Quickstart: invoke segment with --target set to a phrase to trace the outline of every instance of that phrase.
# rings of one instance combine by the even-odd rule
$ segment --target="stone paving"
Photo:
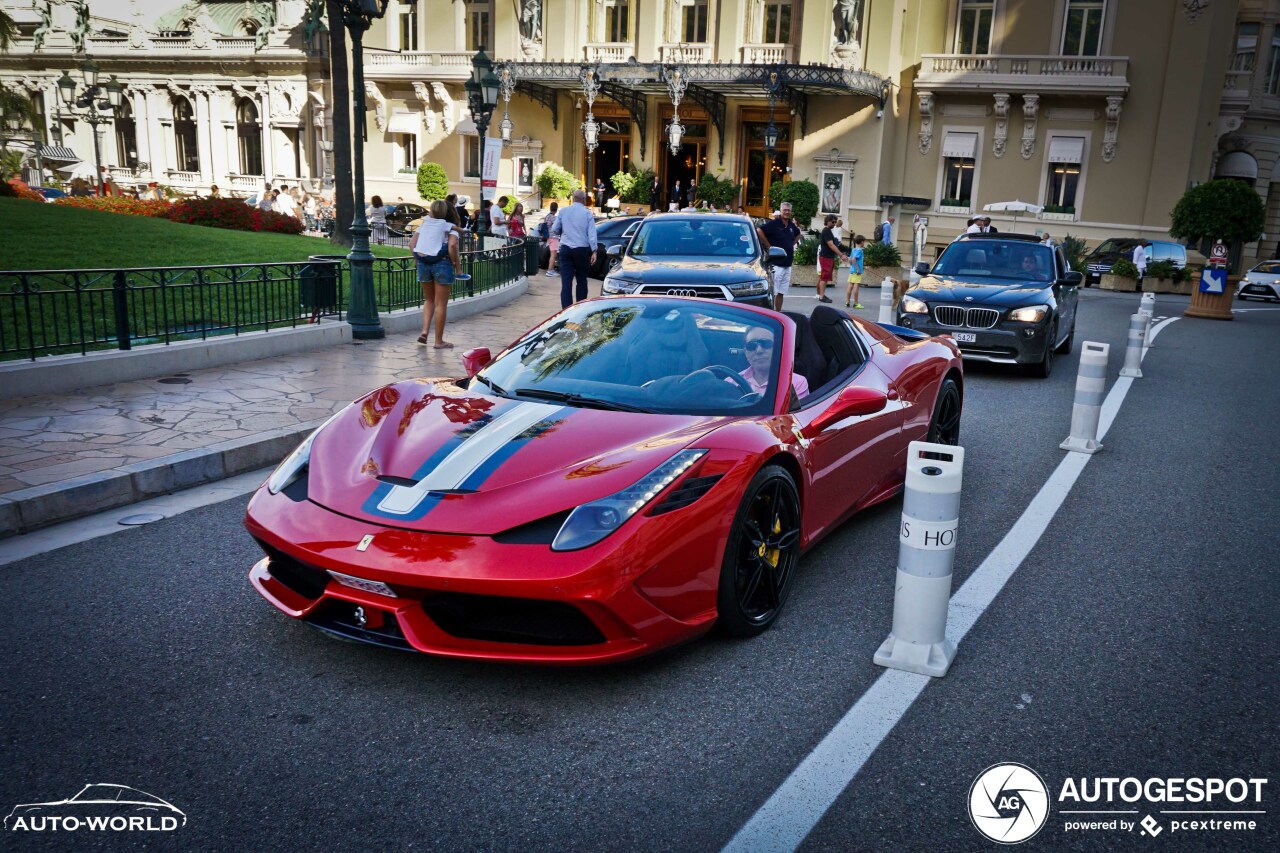
[[[559,309],[559,281],[540,274],[531,278],[529,292],[504,307],[448,324],[445,336],[456,347],[438,350],[415,343],[416,334],[398,334],[379,341],[354,342],[335,349],[312,351],[147,380],[81,389],[71,393],[0,401],[0,495],[186,451],[322,418],[379,385],[415,376],[462,376],[461,353],[471,346],[489,346],[495,353],[528,329]]]

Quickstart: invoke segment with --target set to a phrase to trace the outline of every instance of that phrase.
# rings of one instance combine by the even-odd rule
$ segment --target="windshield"
[[[1133,248],[1137,245],[1137,240],[1131,239],[1108,239],[1098,246],[1093,252],[1101,254],[1114,253],[1124,253],[1131,252]]]
[[[1255,272],[1269,274],[1280,274],[1280,261],[1261,262],[1250,271]]]
[[[753,229],[748,221],[713,220],[697,215],[690,217],[674,217],[662,216],[646,218],[631,244],[629,254],[638,257],[667,256],[714,256],[751,258],[757,253]]]
[[[742,415],[771,413],[774,394],[780,363],[781,324],[770,317],[724,303],[705,300],[611,298],[572,306],[523,338],[476,377],[475,391],[515,398],[552,400],[585,407],[682,414]]]
[[[1050,281],[1053,277],[1054,264],[1052,250],[1041,244],[1019,241],[985,240],[957,241],[949,245],[931,271],[936,275],[972,276],[1021,280]]]

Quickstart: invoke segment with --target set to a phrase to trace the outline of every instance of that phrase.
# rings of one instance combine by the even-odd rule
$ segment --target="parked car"
[[[399,235],[411,234],[416,228],[422,218],[427,216],[429,212],[426,208],[420,205],[409,203],[386,204],[386,220],[389,231],[394,234]],[[408,227],[416,220],[412,228]]]
[[[617,244],[607,247],[607,254],[621,262],[607,274],[602,287],[602,295],[646,294],[701,297],[745,302],[765,307],[772,306],[773,290],[766,259],[751,219],[732,214],[670,213],[645,218],[628,244]],[[769,258],[783,255],[782,249],[770,249]]]
[[[1241,280],[1236,294],[1242,301],[1251,298],[1280,301],[1280,260],[1270,260],[1259,263],[1251,269]]]
[[[1133,251],[1139,241],[1133,238],[1108,238],[1086,256],[1087,273],[1085,286],[1091,286],[1100,282],[1101,276],[1110,272],[1113,264],[1121,258],[1132,261]],[[1170,241],[1148,241],[1148,262],[1171,260],[1180,270],[1187,266],[1187,248],[1181,244]]]
[[[1068,354],[1073,347],[1078,291],[1083,274],[1071,270],[1060,248],[1041,245],[1035,235],[1003,234],[968,234],[950,244],[930,269],[924,262],[915,269],[922,277],[918,285],[906,292],[897,309],[898,324],[932,334],[950,334],[966,358],[992,362],[1024,365],[1034,376],[1049,377],[1054,353]]]
[[[66,197],[67,193],[63,190],[51,187],[33,187],[36,191],[42,195],[46,202],[53,203],[60,198]]]
[[[957,445],[962,411],[962,363],[953,341],[875,324],[820,304],[811,315],[787,315],[721,300],[621,296],[578,302],[526,333],[493,360],[486,348],[466,352],[464,378],[412,379],[377,389],[333,416],[284,460],[249,504],[244,524],[265,553],[248,574],[257,592],[282,612],[336,638],[447,657],[547,664],[594,664],[634,658],[698,637],[713,627],[739,638],[760,634],[774,624],[798,580],[800,555],[855,512],[896,496],[902,490],[908,444],[915,439]]]
[[[598,251],[596,262],[588,271],[589,277],[600,280],[604,279],[608,271],[619,264],[619,258],[610,258],[607,251],[609,246],[618,245],[626,246],[634,235],[645,218],[641,216],[621,216],[612,218],[597,218],[597,244],[605,250]]]

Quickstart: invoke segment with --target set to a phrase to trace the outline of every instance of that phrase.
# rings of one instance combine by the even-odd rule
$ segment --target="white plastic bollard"
[[[1081,354],[1072,413],[1070,435],[1060,445],[1061,449],[1091,454],[1099,451],[1104,447],[1097,439],[1101,409],[1105,394],[1106,371],[1109,353],[1109,344],[1084,341]]]
[[[1154,323],[1155,297],[1155,293],[1145,292],[1142,295],[1139,309],[1139,313],[1144,314],[1148,321],[1146,325],[1143,344],[1146,349],[1152,347],[1151,336],[1151,328]]]
[[[891,324],[895,323],[893,294],[895,289],[893,279],[885,279],[881,287],[880,294],[879,313],[878,322]]]
[[[873,656],[874,664],[940,678],[947,673],[957,649],[945,636],[952,577],[962,480],[964,448],[916,441],[909,446],[893,616],[892,631]]]
[[[1143,314],[1133,314],[1130,319],[1124,365],[1120,372],[1121,377],[1141,378],[1143,375],[1141,369],[1143,343],[1145,336],[1145,322]]]

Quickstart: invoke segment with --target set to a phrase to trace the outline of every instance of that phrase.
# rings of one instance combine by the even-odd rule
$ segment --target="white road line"
[[[894,670],[886,670],[728,843],[724,853],[760,853],[764,851],[793,851],[800,845],[933,678]],[[990,605],[1038,541],[1093,455],[1068,452],[1007,534],[950,600],[947,636],[958,645]],[[1118,378],[1103,403],[1098,438],[1105,436],[1133,382],[1132,378]],[[1179,318],[1168,318],[1152,326],[1152,340],[1168,325]]]
[[[8,564],[70,545],[130,529],[132,527],[120,524],[120,519],[140,513],[159,513],[168,518],[187,511],[251,493],[261,485],[275,468],[271,467],[245,473],[223,480],[66,522],[17,536],[0,539],[0,565]]]

